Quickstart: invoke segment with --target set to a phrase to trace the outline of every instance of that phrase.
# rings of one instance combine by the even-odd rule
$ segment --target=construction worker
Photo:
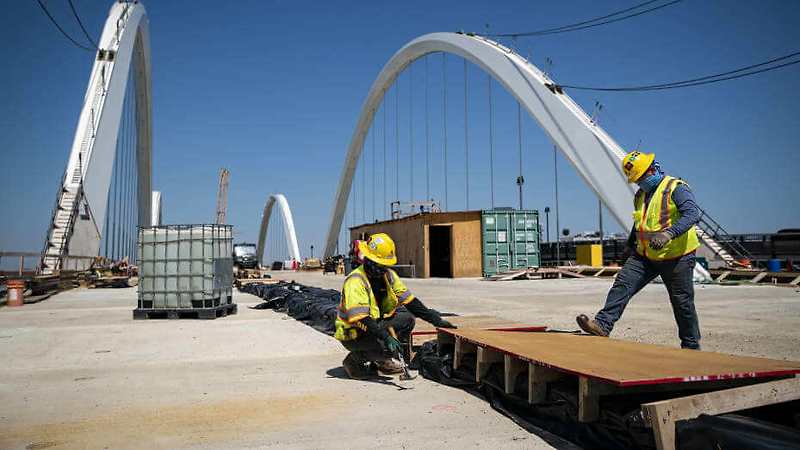
[[[607,337],[622,314],[631,297],[656,277],[661,276],[669,295],[682,348],[700,349],[700,329],[694,303],[693,274],[695,263],[695,251],[700,245],[694,225],[700,220],[700,212],[690,188],[684,181],[664,174],[654,154],[634,151],[627,154],[622,161],[622,169],[629,182],[640,186],[634,197],[634,225],[628,241],[629,249],[635,249],[620,270],[606,298],[605,305],[592,319],[581,313],[576,319],[581,329],[590,334]]]
[[[415,323],[415,316],[441,328],[456,328],[451,323],[443,319],[437,311],[428,308],[408,290],[397,274],[390,267],[396,264],[395,243],[386,233],[378,233],[359,243],[359,253],[365,261],[347,276],[342,289],[340,302],[337,312],[335,336],[350,352],[343,362],[344,369],[351,378],[362,379],[374,374],[375,369],[388,374],[402,372],[402,364],[392,357],[402,350],[402,342],[408,342]]]

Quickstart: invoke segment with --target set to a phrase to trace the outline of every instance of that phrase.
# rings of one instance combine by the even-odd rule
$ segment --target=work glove
[[[383,344],[386,350],[390,353],[394,355],[401,351],[402,346],[399,340],[390,335],[388,335],[383,338]]]
[[[663,231],[653,235],[650,240],[649,245],[652,249],[657,250],[662,248],[673,238],[672,234],[668,231]]]
[[[457,329],[457,326],[444,319],[440,319],[436,325],[435,326],[439,328]]]

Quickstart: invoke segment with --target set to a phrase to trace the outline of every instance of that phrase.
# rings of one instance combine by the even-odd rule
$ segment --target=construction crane
[[[226,219],[227,201],[227,195],[230,171],[223,167],[220,171],[216,208],[216,224],[225,224]]]

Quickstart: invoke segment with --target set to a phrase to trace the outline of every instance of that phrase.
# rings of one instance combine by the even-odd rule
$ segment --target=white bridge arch
[[[598,196],[623,229],[630,229],[632,222],[630,211],[634,189],[627,182],[621,170],[620,163],[625,154],[624,150],[567,95],[552,89],[553,82],[540,70],[512,50],[486,38],[458,33],[431,33],[413,40],[396,52],[383,68],[370,89],[363,106],[347,152],[331,214],[324,256],[330,256],[334,254],[354,175],[367,133],[373,121],[374,115],[387,91],[406,67],[417,59],[429,53],[445,52],[465,58],[489,74],[506,89],[539,124],[544,131],[575,168],[586,183]]]
[[[101,35],[66,169],[63,177],[50,223],[40,266],[40,272],[49,273],[59,269],[65,255],[93,256],[98,255],[107,256],[100,247],[108,222],[109,196],[114,178],[123,177],[131,184],[129,195],[137,197],[136,205],[130,205],[126,214],[130,216],[124,234],[115,237],[115,257],[135,256],[135,226],[149,226],[151,221],[151,174],[152,140],[150,47],[148,21],[144,7],[141,3],[114,2]],[[130,154],[126,172],[114,173],[118,150],[120,145],[128,145]],[[126,99],[134,104],[126,111]]]
[[[256,253],[259,265],[263,265],[263,257],[265,249],[265,243],[270,219],[273,206],[277,203],[280,210],[285,232],[285,236],[290,257],[291,257],[300,263],[301,259],[293,219],[292,215],[288,202],[283,194],[272,194],[268,199],[263,210]]]

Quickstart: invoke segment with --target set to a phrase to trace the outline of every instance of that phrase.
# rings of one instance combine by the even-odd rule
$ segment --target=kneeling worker
[[[647,284],[660,275],[668,292],[677,326],[682,348],[700,349],[700,332],[698,318],[694,305],[693,270],[696,262],[695,251],[700,246],[695,226],[700,218],[700,211],[687,184],[681,180],[664,174],[654,155],[632,151],[623,159],[622,168],[630,183],[637,183],[639,188],[634,197],[634,224],[629,240],[629,248],[635,246],[635,252],[628,258],[619,272],[609,292],[604,306],[592,320],[584,314],[577,317],[578,324],[585,332],[600,336],[607,336],[621,316],[630,299]]]
[[[401,350],[401,341],[408,342],[415,323],[415,315],[439,328],[456,328],[452,324],[442,318],[438,312],[428,308],[408,290],[397,274],[389,267],[396,264],[395,243],[385,232],[371,235],[368,241],[359,243],[359,252],[364,259],[364,263],[352,271],[345,280],[337,313],[335,336],[350,352],[343,362],[344,369],[351,378],[362,379],[370,375],[369,363],[374,364],[378,370],[389,374],[402,372],[401,363],[391,357]]]

